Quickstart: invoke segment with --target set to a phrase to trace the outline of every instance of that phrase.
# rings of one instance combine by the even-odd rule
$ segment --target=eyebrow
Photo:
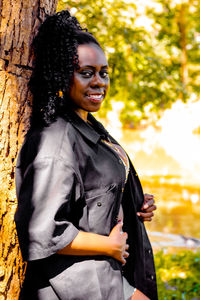
[[[97,69],[93,66],[89,65],[83,65],[85,66],[80,66],[79,70],[80,69],[85,68]],[[105,65],[101,67],[101,69],[110,67],[107,65]]]

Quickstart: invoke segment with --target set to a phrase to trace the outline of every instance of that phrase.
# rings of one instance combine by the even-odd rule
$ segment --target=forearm
[[[127,263],[125,259],[129,256],[127,251],[129,246],[126,243],[127,237],[127,233],[122,233],[122,226],[123,226],[122,222],[114,226],[114,227],[111,231],[109,236],[105,236],[93,233],[80,231],[71,243],[62,249],[57,252],[58,254],[67,255],[76,255],[80,256],[89,255],[93,256],[94,255],[103,255],[110,256],[116,259],[123,264]]]
[[[112,252],[110,244],[109,237],[93,233],[80,231],[73,241],[68,245],[62,249],[57,252],[58,254],[69,255],[103,255],[112,256]]]

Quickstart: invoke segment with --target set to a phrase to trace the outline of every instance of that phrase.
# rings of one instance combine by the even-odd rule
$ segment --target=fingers
[[[151,222],[152,220],[152,218],[144,218],[143,221],[145,222],[148,221],[146,222]]]
[[[114,235],[119,233],[122,234],[123,232],[123,228],[122,230],[123,224],[124,223],[120,222],[116,224],[113,228],[111,232],[111,234],[115,234]]]
[[[114,227],[117,227],[117,230],[120,232],[121,236],[122,234],[125,239],[126,241],[128,237],[128,235],[125,231],[124,233],[122,227],[123,227],[123,223],[121,222],[119,223]]]
[[[123,232],[123,235],[126,241],[128,238],[128,234],[125,232]]]
[[[120,261],[121,261],[123,267],[126,263],[126,262],[125,258],[122,257]]]
[[[143,221],[151,221],[153,216],[154,216],[154,213],[152,212],[145,213],[147,212],[143,213],[144,212],[138,212],[137,215],[141,218],[142,218]]]
[[[126,263],[126,258],[130,257],[129,256],[129,253],[126,251],[125,250],[121,258],[122,265],[125,265]]]
[[[124,245],[125,243],[126,245],[126,240],[128,239],[128,235],[125,231],[124,233],[122,227],[123,227],[123,223],[118,223],[118,224],[114,226],[110,234],[110,236],[114,236],[120,238],[121,241],[122,239]],[[120,237],[119,235],[120,233]]]
[[[129,255],[128,251],[129,247],[130,246],[126,243],[128,236],[129,235],[125,232],[123,232],[122,226],[123,228],[123,224],[122,222],[115,225],[109,235],[110,244],[111,252],[111,256],[122,263],[123,265],[126,264],[126,259]]]
[[[155,197],[153,196],[155,195],[151,194],[145,193],[144,196],[145,200],[149,200]]]
[[[125,246],[125,250],[128,250],[129,249],[129,245],[127,243]]]
[[[154,213],[152,212],[146,212],[148,213],[144,212],[138,212],[137,215],[143,218],[150,218],[154,216]]]
[[[122,257],[122,261],[121,261],[123,266],[124,265],[126,264],[126,258],[130,257],[129,256],[129,253],[126,251],[124,251]],[[125,250],[128,250],[129,249],[129,245],[127,243],[125,246]]]
[[[151,206],[146,209],[145,208],[145,212],[147,212],[148,213],[153,211],[157,209],[157,206],[155,205],[153,205]]]
[[[145,212],[149,212],[157,209],[156,205],[154,205],[155,201],[154,199],[151,199],[149,200],[143,204],[143,205],[141,209],[141,210],[145,210]]]
[[[147,208],[155,203],[154,199],[152,198],[153,199],[145,200],[145,202],[143,204],[142,209],[147,209]]]
[[[145,193],[144,196],[144,202],[141,208],[141,212],[138,212],[137,214],[143,222],[146,221],[152,221],[152,217],[154,216],[153,210],[154,212],[157,208],[157,206],[153,203],[155,203],[154,196],[155,195]]]
[[[129,256],[129,254],[126,250],[123,255],[124,258],[128,258]]]

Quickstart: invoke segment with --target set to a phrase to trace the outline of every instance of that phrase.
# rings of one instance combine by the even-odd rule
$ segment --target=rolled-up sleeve
[[[73,168],[65,163],[62,159],[48,158],[35,161],[29,165],[23,177],[20,188],[18,192],[18,208],[15,215],[15,219],[20,245],[24,259],[27,260],[32,260],[41,259],[52,255],[70,243],[75,238],[79,231],[70,220],[71,218],[71,209],[72,201],[77,201],[81,196],[81,185]]]

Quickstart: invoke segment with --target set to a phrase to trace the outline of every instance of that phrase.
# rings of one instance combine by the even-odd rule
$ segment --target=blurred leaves
[[[110,78],[111,86],[109,95],[100,113],[103,114],[110,109],[110,100],[121,101],[125,104],[121,112],[121,120],[125,126],[131,124],[134,128],[142,118],[147,118],[144,108],[150,101],[153,104],[151,110],[157,113],[161,110],[170,107],[171,103],[181,97],[185,102],[194,92],[199,95],[200,89],[198,82],[200,63],[199,24],[198,19],[200,8],[200,1],[191,0],[182,4],[177,4],[173,0],[153,1],[160,5],[160,9],[158,13],[155,8],[146,8],[146,16],[152,20],[151,30],[147,30],[143,25],[138,26],[136,22],[140,16],[138,14],[137,1],[130,2],[126,2],[122,0],[99,0],[95,1],[83,0],[60,0],[58,4],[58,10],[65,9],[69,9],[78,19],[83,27],[87,27],[99,41],[107,56],[110,68]],[[141,112],[135,114],[134,110]]]
[[[165,53],[163,56],[163,61],[164,65],[168,66],[168,70],[172,76],[177,78],[177,82],[183,89],[182,100],[188,100],[194,92],[198,98],[200,90],[199,88],[200,78],[199,74],[200,70],[200,30],[199,21],[200,13],[200,1],[198,0],[181,1],[167,0],[159,0],[155,2],[160,4],[159,12],[155,12],[155,10],[147,9],[146,13],[154,21],[155,34],[155,38],[162,46]],[[176,95],[180,97],[180,94]]]
[[[157,273],[157,278],[159,299],[195,299],[199,299],[200,291],[200,284],[199,280],[200,276],[200,270],[199,266],[200,258],[200,252],[194,253],[191,251],[181,251],[175,254],[166,254],[162,251],[155,254],[155,262]]]

